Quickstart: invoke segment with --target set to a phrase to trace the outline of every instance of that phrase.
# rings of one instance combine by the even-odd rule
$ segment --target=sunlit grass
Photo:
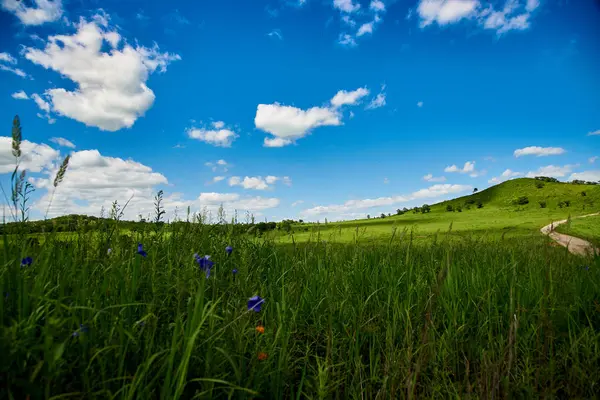
[[[114,236],[108,244],[102,231],[79,232],[66,243],[57,234],[49,234],[39,248],[27,248],[17,235],[5,236],[0,270],[1,374],[0,398],[49,398],[62,395],[75,398],[331,398],[386,398],[467,396],[551,397],[592,398],[600,385],[600,259],[578,259],[536,235],[518,238],[439,235],[418,241],[416,233],[397,231],[385,240],[345,243],[322,237],[306,243],[280,244],[233,235],[228,229],[191,223],[168,235],[131,232],[131,236]],[[215,265],[208,280],[193,259],[194,253],[211,255]],[[260,312],[248,311],[247,300],[257,294],[266,300]],[[143,243],[148,257],[137,255],[137,242]],[[32,256],[33,265],[21,268],[22,257]],[[229,257],[224,249],[230,244],[234,249]]]

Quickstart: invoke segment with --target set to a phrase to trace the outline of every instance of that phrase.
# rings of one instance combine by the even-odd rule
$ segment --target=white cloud
[[[421,26],[425,27],[435,22],[439,25],[444,25],[457,22],[464,18],[469,18],[475,16],[477,9],[480,5],[478,0],[421,0],[417,8],[417,11],[421,20]]]
[[[418,103],[417,101],[417,107],[421,108],[421,106],[422,108],[424,104],[423,101],[419,101]]]
[[[102,130],[115,131],[125,127],[129,128],[152,106],[155,96],[152,90],[146,85],[149,75],[157,70],[163,73],[170,62],[181,59],[178,55],[160,52],[156,44],[152,49],[137,45],[133,47],[122,38],[119,33],[108,25],[108,17],[104,15],[96,15],[89,22],[82,18],[76,26],[77,30],[74,34],[49,36],[44,49],[25,47],[23,51],[27,59],[34,63],[55,71],[72,81],[77,87],[71,92],[63,88],[55,88],[45,91],[52,103],[52,110],[57,113]],[[108,53],[101,50],[106,46],[110,47]]]
[[[332,106],[336,108],[340,107],[343,105],[355,105],[359,103],[361,99],[369,94],[369,90],[365,87],[361,87],[353,91],[339,90],[336,94],[331,100]]]
[[[40,110],[44,111],[47,113],[51,112],[50,111],[50,104],[44,100],[41,96],[36,93],[33,93],[31,97],[35,102],[40,109]]]
[[[215,183],[225,180],[224,179],[226,178],[223,176],[214,176],[212,182]]]
[[[343,46],[349,47],[353,47],[357,46],[357,43],[353,36],[349,34],[345,33],[341,33],[338,39],[338,43],[342,45]]]
[[[25,25],[40,25],[49,22],[57,21],[61,16],[63,12],[61,0],[35,0],[32,2],[27,2],[23,0],[2,0],[2,8],[14,14]],[[35,1],[35,7],[29,7],[25,4],[31,4]]]
[[[356,34],[357,37],[360,37],[368,33],[371,34],[373,33],[374,22],[368,22],[370,23],[365,23],[360,26]]]
[[[443,170],[446,172],[455,172],[463,174],[468,174],[472,177],[476,177],[485,174],[485,171],[477,171],[475,168],[475,161],[467,161],[462,168],[457,167],[456,165],[448,166]]]
[[[278,181],[280,181],[287,186],[291,186],[291,180],[288,176],[280,177],[270,175],[263,178],[262,176],[252,177],[245,176],[243,179],[241,177],[237,176],[230,177],[228,182],[230,186],[240,186],[245,189],[260,190],[266,190],[272,187],[268,185],[274,185]]]
[[[21,143],[21,150],[20,169],[32,172],[40,172],[47,169],[52,168],[53,163],[59,155],[59,152],[45,144],[34,143],[24,139]],[[0,137],[0,173],[13,173],[15,166],[15,158],[12,153],[12,137]]]
[[[28,95],[22,90],[17,92],[16,92],[12,94],[12,97],[15,99],[25,100],[29,99]]]
[[[421,21],[421,27],[425,27],[430,25],[434,22],[441,26],[458,22],[464,19],[474,19],[484,29],[495,30],[498,36],[512,30],[524,30],[529,28],[531,15],[539,7],[539,0],[506,0],[502,9],[496,10],[491,3],[485,8],[480,0],[420,0],[417,10]]]
[[[594,157],[591,157],[588,159],[589,163],[593,163],[600,157],[596,156],[592,156]]]
[[[549,165],[540,168],[535,171],[529,171],[526,176],[527,177],[532,178],[538,176],[554,177],[555,178],[563,177],[572,172],[572,169],[578,165],[569,165],[559,166]]]
[[[11,54],[4,52],[0,52],[0,62],[3,62],[11,64],[16,64],[17,62],[17,61]]]
[[[529,155],[534,155],[538,157],[545,156],[555,155],[559,155],[565,153],[565,151],[563,148],[555,147],[545,147],[545,148],[537,146],[532,146],[524,148],[515,150],[514,157],[519,157]]]
[[[353,0],[333,0],[333,6],[343,12],[350,13],[357,12],[360,8],[360,4],[358,3],[354,3]]]
[[[446,181],[446,177],[443,176],[439,177],[435,177],[431,174],[427,174],[422,178],[426,181],[431,182],[444,182]]]
[[[590,132],[586,135],[589,136],[600,135],[600,130],[597,130],[595,131]]]
[[[309,134],[312,129],[322,126],[336,126],[341,125],[340,116],[337,111],[323,107],[314,107],[307,110],[306,111],[292,106],[285,106],[278,103],[272,104],[259,104],[257,110],[254,123],[256,127],[274,136],[274,138],[265,138],[264,143],[264,147],[280,147],[291,144],[296,140]]]
[[[231,147],[232,142],[239,137],[232,129],[225,128],[225,124],[222,121],[212,122],[213,129],[203,127],[199,128],[194,127],[186,129],[186,133],[190,138],[199,140],[217,147]]]
[[[304,201],[302,200],[298,200],[294,202],[290,205],[293,207],[295,207],[299,205],[304,203]]]
[[[472,186],[466,185],[437,184],[428,188],[417,191],[407,195],[403,195],[388,197],[382,197],[373,199],[351,200],[339,205],[319,206],[304,210],[301,214],[309,216],[315,216],[323,214],[335,214],[351,212],[357,210],[366,209],[376,207],[391,206],[395,204],[408,202],[416,200],[441,197],[449,194],[453,194],[471,190]]]
[[[493,183],[495,184],[500,183],[515,177],[523,175],[522,173],[513,171],[509,169],[506,169],[501,175],[500,177],[494,177],[489,180],[488,179],[488,183]]]
[[[385,5],[382,1],[378,0],[372,0],[370,4],[370,9],[377,12],[384,12],[385,10]]]
[[[283,36],[280,30],[279,29],[275,29],[273,30],[267,34],[270,37],[276,38],[279,40],[283,40]]]
[[[353,27],[357,24],[356,23],[349,15],[343,15],[341,19],[342,19],[343,22],[352,27]]]
[[[366,107],[366,109],[374,109],[382,107],[386,105],[386,94],[382,92],[383,93],[380,93],[374,98],[371,101]]]
[[[228,165],[226,161],[222,159],[220,159],[217,161],[217,165],[223,166],[227,166]]]
[[[595,182],[600,182],[600,170],[592,170],[588,171],[585,171],[571,174],[568,180],[570,181],[575,180],[581,180]]]
[[[49,140],[54,143],[55,143],[60,146],[72,148],[73,148],[77,147],[70,141],[64,138],[58,137],[54,137]]]
[[[390,181],[389,180],[386,176],[383,181],[384,184],[389,184]]]
[[[274,198],[252,197],[241,198],[239,194],[231,193],[216,193],[201,193],[197,200],[198,206],[216,210],[217,207],[223,204],[224,208],[230,212],[234,210],[255,211],[259,211],[276,207],[280,204],[280,199]]]
[[[11,54],[4,52],[0,52],[0,70],[5,70],[3,71],[11,72],[19,76],[24,78],[28,76],[24,71],[20,69],[12,66],[17,65],[17,61]]]

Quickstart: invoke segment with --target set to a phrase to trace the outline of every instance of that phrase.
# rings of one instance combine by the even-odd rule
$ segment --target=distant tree
[[[390,213],[388,213],[388,217],[391,217],[392,214]]]
[[[397,209],[396,212],[397,215],[402,215],[403,213],[404,212],[400,209]]]
[[[477,202],[477,207],[478,209],[483,208],[483,203],[480,201]]]
[[[387,216],[383,213],[381,213],[380,217],[383,219]]]
[[[540,208],[546,208],[547,204],[548,203],[544,200],[538,202],[540,206]]]
[[[372,218],[371,217],[368,213],[367,218],[368,219]]]
[[[298,222],[302,224],[303,223],[304,223],[303,219],[299,219],[299,221]]]
[[[324,222],[327,226],[328,222],[327,218],[325,218]]]
[[[478,188],[474,188],[473,191],[473,193],[476,193],[478,190]]]
[[[428,204],[424,204],[421,208],[421,211],[424,215],[424,213],[428,213],[432,210],[430,210],[430,206]]]
[[[409,211],[405,206],[402,210],[404,214],[405,213]]]
[[[462,208],[460,205],[456,207],[456,211],[461,212],[462,212]]]
[[[454,210],[453,206],[450,204],[449,203],[446,207],[446,211],[449,212],[453,212]]]
[[[540,189],[544,187],[544,183],[540,181],[539,181],[535,183],[536,188]]]

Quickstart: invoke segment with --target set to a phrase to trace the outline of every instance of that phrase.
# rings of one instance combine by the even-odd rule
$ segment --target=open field
[[[268,241],[257,242],[203,225],[187,225],[183,230],[150,238],[143,233],[112,239],[110,256],[99,235],[82,234],[67,247],[51,234],[39,249],[23,248],[23,242],[4,235],[0,286],[3,294],[0,303],[1,398],[48,398],[69,394],[70,398],[313,398],[365,398],[430,397],[453,395],[538,397],[542,395],[591,398],[600,386],[600,259],[581,260],[541,239],[493,241],[477,240],[447,241],[445,236],[416,245],[400,234],[386,244],[322,244],[276,245]],[[192,253],[211,254],[215,264],[208,279],[195,262]],[[260,312],[248,311],[247,300],[256,294],[266,299]],[[147,257],[137,254],[137,240],[144,244]],[[21,258],[30,256],[33,260],[30,266],[20,267]],[[233,253],[227,257],[225,246],[233,246]]]

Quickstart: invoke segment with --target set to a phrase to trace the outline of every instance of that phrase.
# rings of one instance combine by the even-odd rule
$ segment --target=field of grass
[[[471,396],[593,398],[600,390],[600,258],[582,260],[536,236],[513,240],[467,236],[458,241],[442,233],[433,240],[412,243],[409,235],[398,233],[384,242],[276,244],[270,241],[258,241],[193,223],[167,235],[118,236],[110,241],[110,255],[101,233],[81,233],[67,244],[51,233],[39,248],[27,248],[17,235],[5,236],[0,267],[0,398],[76,398],[80,399],[221,398],[422,398]],[[210,254],[215,264],[208,278],[194,260],[193,253]],[[259,312],[248,309],[248,300],[256,294],[265,300]],[[137,241],[143,243],[147,256],[138,254]],[[21,266],[24,257],[32,257],[31,265]],[[224,250],[229,244],[234,249],[230,256]]]
[[[538,188],[534,179],[523,178],[505,182],[474,194],[443,202],[431,206],[431,212],[425,214],[409,212],[402,215],[394,215],[384,218],[375,218],[351,221],[295,225],[291,233],[272,232],[269,236],[279,242],[304,242],[317,239],[349,243],[357,238],[386,241],[395,229],[406,230],[413,230],[416,237],[430,237],[437,232],[447,231],[451,224],[453,233],[457,236],[473,235],[495,237],[520,237],[538,235],[541,227],[555,220],[565,219],[570,216],[584,215],[600,211],[600,185],[581,185],[546,182],[542,188]],[[529,203],[524,205],[514,205],[513,200],[521,196],[527,196]],[[447,212],[446,208],[449,204],[456,208],[462,205],[462,212]],[[569,200],[570,206],[560,208],[558,202]],[[471,201],[470,209],[465,208],[465,203]],[[484,208],[475,207],[480,200]],[[541,208],[540,202],[545,202],[545,208]],[[586,196],[580,195],[585,190]]]
[[[559,225],[556,229],[556,231],[587,240],[600,248],[600,216],[591,216],[586,218],[574,219],[567,224]]]

